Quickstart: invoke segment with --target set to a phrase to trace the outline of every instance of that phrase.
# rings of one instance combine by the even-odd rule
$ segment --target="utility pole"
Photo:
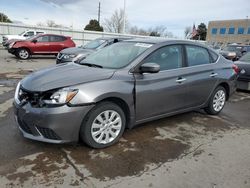
[[[125,29],[126,25],[126,0],[124,0],[124,8],[123,12],[124,10],[123,17],[123,32],[125,35],[126,27]]]
[[[98,22],[100,25],[100,8],[101,4],[99,0],[98,13]]]

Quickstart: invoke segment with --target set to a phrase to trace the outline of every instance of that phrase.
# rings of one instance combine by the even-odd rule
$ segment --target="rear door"
[[[216,57],[211,56],[211,53],[205,48],[199,46],[191,45],[185,45],[186,59],[187,59],[186,64],[187,68],[185,68],[185,75],[187,87],[188,88],[187,93],[188,98],[187,103],[188,107],[197,107],[205,103],[215,88],[216,84],[218,80],[218,73],[215,68],[214,63],[217,59]],[[215,53],[214,56],[218,56]]]
[[[31,49],[33,52],[34,53],[48,53],[50,52],[49,41],[49,37],[48,35],[44,35],[36,38],[37,42],[33,43],[32,41]]]
[[[182,45],[170,45],[158,49],[149,55],[142,63],[156,63],[160,65],[160,72],[152,74],[147,73],[143,74],[135,74],[136,86],[136,118],[137,122],[145,120],[151,117],[153,117],[167,113],[177,111],[186,107],[186,87],[185,80],[182,75],[183,59],[183,49]]]
[[[65,42],[67,39],[67,38],[63,36],[51,35],[50,38],[50,45],[51,53],[55,53],[55,54],[59,52],[65,48]]]

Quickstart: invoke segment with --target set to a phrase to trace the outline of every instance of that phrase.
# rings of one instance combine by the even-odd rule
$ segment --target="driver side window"
[[[159,49],[158,49],[149,55],[144,61],[144,63],[155,63],[159,65],[160,65],[160,71],[174,69],[182,67],[182,46],[180,45],[170,45],[168,46],[163,47]]]
[[[45,35],[47,36],[42,36],[37,38],[37,42],[49,42],[49,36]]]

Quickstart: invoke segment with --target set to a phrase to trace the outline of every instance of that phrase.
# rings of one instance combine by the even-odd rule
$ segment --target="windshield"
[[[236,52],[240,52],[241,51],[241,47],[239,46],[229,46],[225,47],[224,51],[225,49],[225,51]]]
[[[249,62],[250,64],[250,52],[247,53],[238,60],[240,61]]]
[[[84,46],[83,47],[83,48],[90,49],[95,49],[99,47],[101,45],[107,41],[105,40],[99,39],[95,39],[97,40],[94,40],[88,43]]]
[[[36,38],[37,38],[37,35],[33,35],[35,36],[32,36],[26,39],[26,41],[31,41]]]
[[[127,66],[129,63],[146,50],[152,46],[152,44],[145,43],[127,42],[120,42],[109,46],[88,56],[83,60],[79,63],[82,64],[93,64],[101,66],[104,68],[117,69]]]

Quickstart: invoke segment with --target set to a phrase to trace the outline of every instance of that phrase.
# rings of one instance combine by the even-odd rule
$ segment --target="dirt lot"
[[[88,148],[81,143],[74,145],[57,145],[42,143],[25,139],[20,134],[13,117],[12,104],[15,86],[20,79],[31,72],[43,67],[47,67],[55,64],[55,57],[36,57],[27,61],[21,61],[10,55],[4,50],[0,50],[0,151],[0,187],[87,187],[141,187],[198,188],[250,188],[250,92],[238,92],[230,99],[222,113],[218,116],[210,116],[201,111],[192,112],[148,123],[131,130],[127,130],[119,143],[106,149],[97,150]]]

